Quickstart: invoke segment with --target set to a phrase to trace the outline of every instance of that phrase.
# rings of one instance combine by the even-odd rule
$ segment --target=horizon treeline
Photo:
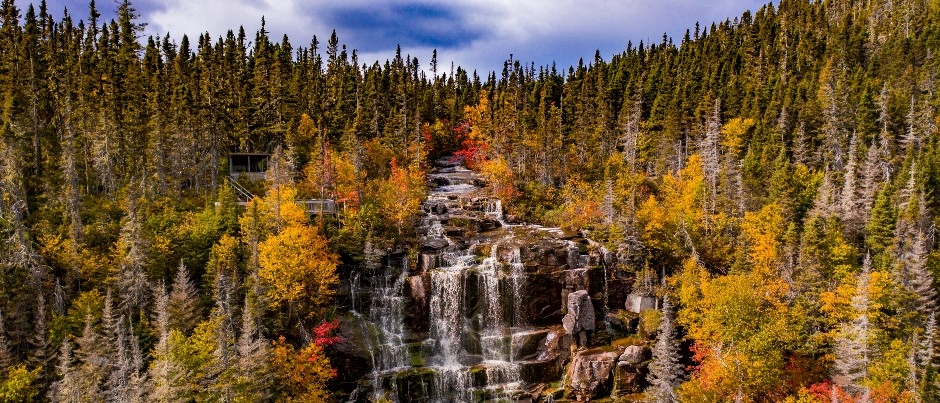
[[[322,44],[315,36],[306,47],[270,38],[263,28],[250,37],[241,29],[220,37],[140,38],[143,29],[129,0],[119,3],[115,21],[102,21],[93,1],[86,16],[53,19],[44,4],[21,11],[12,0],[3,0],[0,9],[0,369],[0,401],[328,400],[344,367],[331,368],[327,358],[341,307],[334,296],[338,282],[375,263],[383,252],[415,243],[412,224],[425,191],[423,172],[438,158],[456,154],[485,176],[511,219],[582,229],[617,254],[642,291],[674,301],[677,327],[693,367],[656,371],[676,375],[656,384],[655,396],[691,401],[936,401],[936,283],[940,262],[935,243],[940,175],[940,97],[935,91],[940,70],[940,3],[935,0],[851,1],[782,1],[722,22],[692,28],[677,42],[637,43],[606,60],[600,55],[565,69],[508,59],[502,70],[480,76],[461,69],[441,71],[434,56],[426,66],[399,52],[386,62],[364,63],[333,34]],[[227,154],[235,152],[272,153],[266,183],[245,185],[259,196],[240,209],[229,181]],[[330,197],[341,204],[342,214],[310,219],[292,200]],[[678,348],[679,340],[662,340],[663,348]]]

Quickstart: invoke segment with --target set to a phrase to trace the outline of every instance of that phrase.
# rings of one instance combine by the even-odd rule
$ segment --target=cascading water
[[[372,373],[368,382],[360,382],[360,388],[369,388],[350,396],[355,401],[386,399],[397,402],[414,401],[445,402],[492,401],[516,401],[523,391],[522,372],[523,359],[536,362],[533,340],[544,340],[549,331],[528,326],[521,306],[526,275],[516,231],[520,226],[505,225],[501,201],[483,194],[479,177],[463,167],[442,167],[428,177],[433,188],[423,206],[424,215],[421,220],[422,247],[416,259],[419,265],[413,271],[390,264],[376,270],[371,283],[371,306],[356,314],[369,322],[363,328],[373,330],[366,340],[372,355]],[[350,293],[356,296],[370,294],[357,288],[366,280],[357,278],[350,284],[358,289]],[[416,284],[423,284],[419,288],[427,292],[426,297],[416,296]],[[423,316],[418,312],[422,303],[426,306]]]

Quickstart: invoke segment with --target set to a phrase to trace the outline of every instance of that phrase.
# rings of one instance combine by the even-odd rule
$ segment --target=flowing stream
[[[435,402],[497,400],[514,400],[521,390],[520,369],[513,351],[528,330],[519,307],[521,288],[525,280],[519,249],[510,226],[504,220],[500,200],[483,195],[480,177],[461,166],[444,166],[428,175],[432,187],[423,207],[423,243],[436,246],[431,250],[423,250],[417,260],[429,281],[426,338],[409,344],[405,329],[406,285],[410,272],[407,261],[387,265],[372,277],[371,304],[367,314],[356,312],[365,322],[362,330],[372,356],[372,373],[359,389],[352,396],[353,400],[387,400],[399,402],[416,400],[415,391],[425,394],[420,400]],[[455,223],[480,220],[486,221],[485,237],[474,235],[470,241],[455,229]],[[351,294],[362,299],[358,275],[351,283]],[[402,390],[400,379],[408,379],[407,391]]]

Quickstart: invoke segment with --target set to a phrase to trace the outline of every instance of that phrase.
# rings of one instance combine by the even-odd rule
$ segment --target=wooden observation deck
[[[229,157],[229,164],[230,182],[236,197],[238,206],[245,207],[251,199],[255,197],[239,180],[245,180],[253,182],[265,180],[270,154],[258,153],[231,153]],[[326,214],[335,215],[337,211],[335,201],[331,199],[305,199],[293,201],[296,205],[300,207],[307,213],[313,215],[319,215]]]

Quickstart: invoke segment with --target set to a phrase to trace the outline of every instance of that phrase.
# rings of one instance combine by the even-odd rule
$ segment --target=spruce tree
[[[858,402],[871,402],[870,389],[864,384],[868,377],[868,368],[871,358],[870,343],[869,339],[870,327],[868,312],[869,304],[869,279],[871,268],[871,258],[868,254],[864,261],[862,270],[857,277],[856,293],[852,300],[852,306],[855,313],[855,318],[851,323],[843,324],[839,336],[836,340],[835,355],[832,378],[834,385],[856,397]],[[837,402],[837,394],[833,390],[833,399]]]
[[[155,316],[154,321],[158,337],[157,343],[153,351],[149,371],[149,377],[152,384],[149,395],[147,397],[149,401],[165,403],[174,402],[183,402],[188,400],[186,395],[188,391],[187,383],[190,381],[185,367],[176,355],[177,345],[181,338],[178,330],[171,329],[170,320],[167,309],[168,297],[164,288],[160,286],[154,289],[154,308]]]
[[[660,403],[670,403],[677,402],[676,388],[682,381],[683,371],[675,327],[673,309],[668,296],[663,297],[662,316],[653,353],[653,360],[649,365],[649,380],[650,386],[647,393],[653,401]]]
[[[67,336],[63,341],[58,358],[59,362],[56,368],[56,376],[59,378],[50,387],[48,395],[49,400],[56,403],[75,403],[82,402],[82,389],[80,383],[79,375],[74,367],[73,358],[72,345]]]
[[[199,297],[196,289],[189,277],[186,267],[181,260],[179,268],[173,282],[172,289],[169,295],[166,308],[169,319],[169,323],[170,328],[179,330],[185,334],[189,334],[197,325],[202,318],[199,305]]]

